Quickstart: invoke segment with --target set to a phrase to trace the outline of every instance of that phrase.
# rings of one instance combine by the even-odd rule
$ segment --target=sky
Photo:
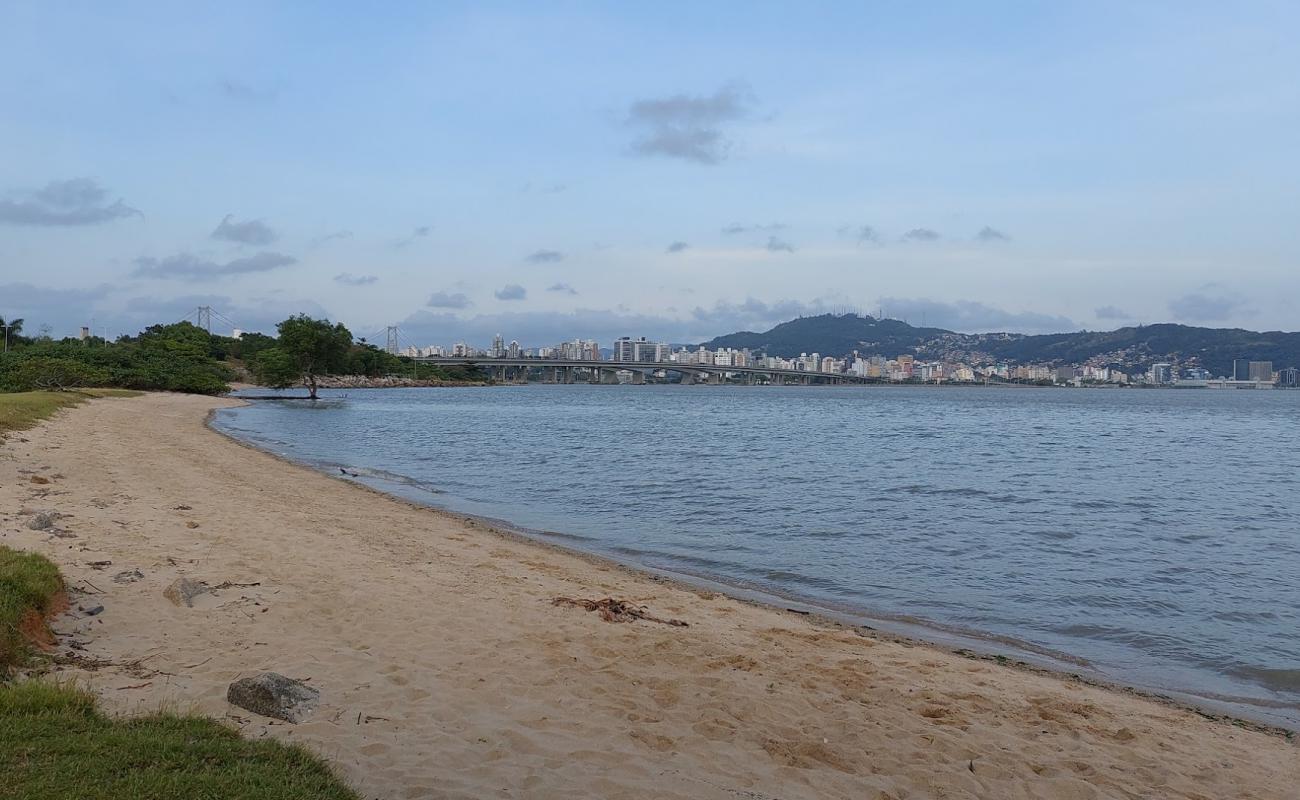
[[[1055,332],[1161,322],[1294,331],[1300,282],[1300,5],[1293,2],[663,3],[60,3],[6,1],[0,11],[0,314],[62,337],[87,324],[111,336],[182,318],[203,304],[247,330],[268,330],[292,312],[328,317],[373,340],[397,324],[404,344],[487,343],[495,332],[530,346],[627,335],[687,343],[823,311],[859,311],[964,331]]]

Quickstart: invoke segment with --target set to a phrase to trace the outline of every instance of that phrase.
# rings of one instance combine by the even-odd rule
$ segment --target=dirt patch
[[[29,610],[22,615],[18,624],[18,631],[23,640],[33,647],[46,652],[52,650],[56,643],[55,637],[48,625],[48,620],[68,610],[70,604],[65,592],[60,591],[51,598],[48,609],[44,615],[34,610]]]

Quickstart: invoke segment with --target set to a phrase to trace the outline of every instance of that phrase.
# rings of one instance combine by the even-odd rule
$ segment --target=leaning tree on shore
[[[328,320],[316,319],[301,314],[286,319],[277,325],[278,339],[276,346],[262,351],[256,358],[254,373],[260,383],[271,388],[288,388],[300,383],[308,388],[311,399],[317,399],[317,376],[328,374],[341,368],[352,344],[352,334],[342,323],[331,324]]]

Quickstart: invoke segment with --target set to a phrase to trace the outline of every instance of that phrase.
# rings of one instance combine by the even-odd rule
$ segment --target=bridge
[[[534,371],[538,371],[544,382],[566,384],[579,383],[580,375],[593,384],[618,384],[617,372],[626,370],[632,372],[634,385],[645,383],[646,375],[657,372],[678,372],[682,384],[706,383],[721,384],[731,375],[741,375],[750,385],[763,378],[772,385],[844,384],[849,383],[864,384],[881,382],[876,378],[867,378],[851,374],[826,373],[755,366],[731,366],[666,362],[631,362],[544,358],[448,357],[413,357],[416,362],[438,366],[475,367],[484,370],[501,382],[526,382]]]

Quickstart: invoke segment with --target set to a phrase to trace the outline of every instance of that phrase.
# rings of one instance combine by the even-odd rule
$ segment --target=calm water
[[[274,451],[331,469],[345,464],[384,488],[454,510],[505,520],[526,529],[564,535],[563,542],[630,562],[881,618],[921,618],[945,628],[1020,642],[1028,649],[1083,658],[1092,670],[1124,683],[1248,704],[1252,715],[1295,727],[1300,711],[1300,392],[1041,390],[848,387],[533,386],[524,387],[334,391],[321,403],[267,401],[220,413],[217,426]]]

